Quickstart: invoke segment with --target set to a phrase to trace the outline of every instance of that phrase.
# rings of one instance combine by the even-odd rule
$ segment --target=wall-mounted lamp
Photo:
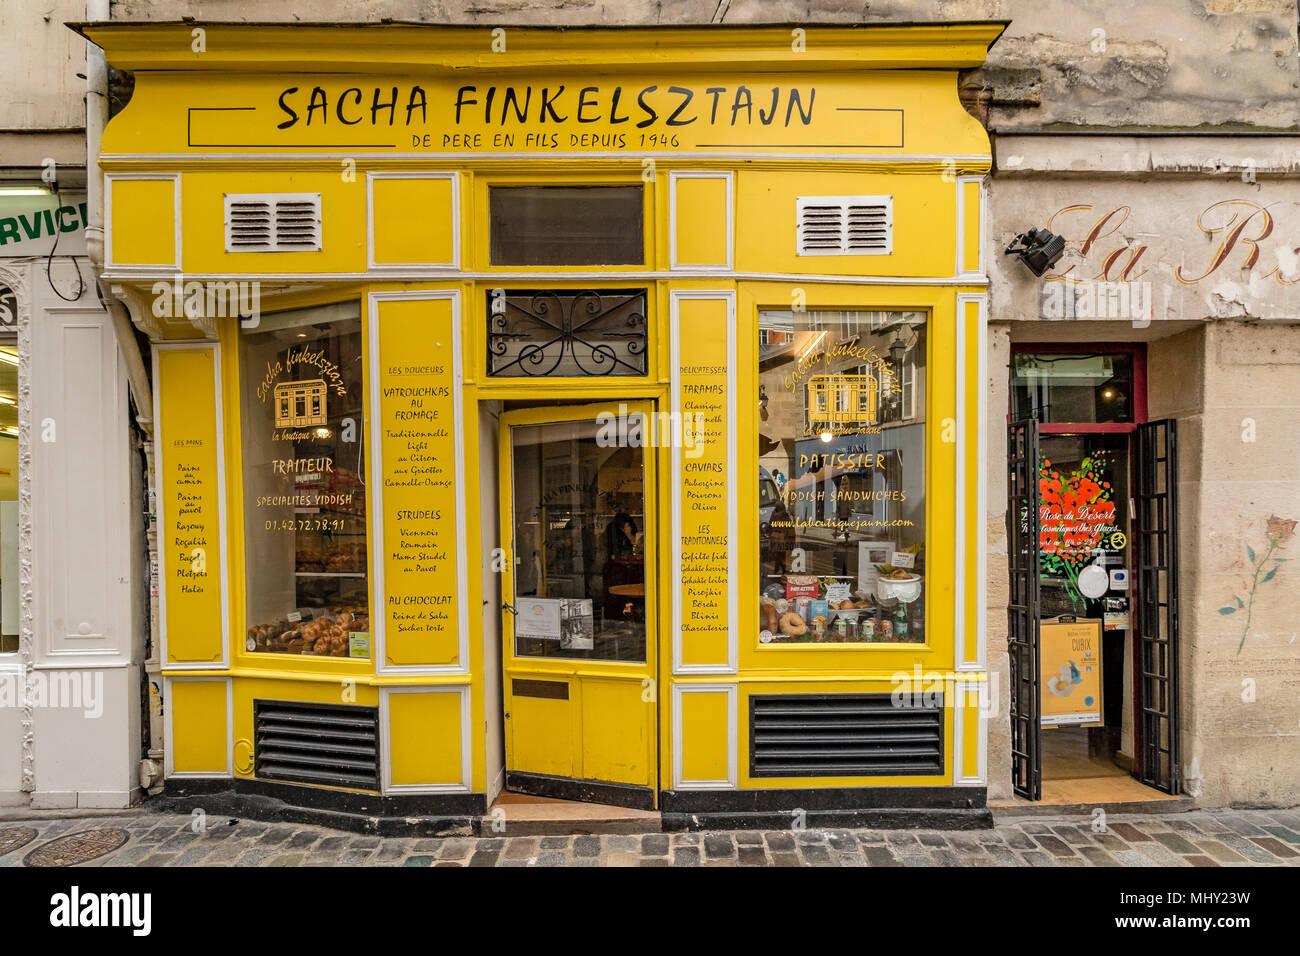
[[[907,351],[907,347],[902,338],[901,328],[895,339],[888,347],[888,351],[892,362],[896,365],[901,365]]]
[[[1017,236],[1005,250],[1003,254],[1015,254],[1035,275],[1040,277],[1062,257],[1065,249],[1065,239],[1045,229],[1031,228],[1026,232]]]

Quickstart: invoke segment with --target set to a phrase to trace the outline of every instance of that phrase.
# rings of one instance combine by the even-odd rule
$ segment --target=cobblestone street
[[[150,812],[58,818],[11,811],[0,817],[0,867],[42,865],[41,860],[57,859],[58,839],[87,833],[79,843],[111,848],[122,836],[88,832],[124,830],[126,841],[80,866],[741,866],[1105,866],[1138,867],[1295,866],[1300,860],[1300,809],[1223,811],[1110,817],[1103,832],[1093,832],[1091,817],[1041,817],[1004,820],[990,831],[869,830],[741,831],[631,835],[523,836],[416,838],[365,836],[320,827],[207,817],[206,832],[193,832],[190,817]]]

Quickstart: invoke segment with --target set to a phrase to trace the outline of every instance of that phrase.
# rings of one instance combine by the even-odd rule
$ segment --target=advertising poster
[[[1040,666],[1041,725],[1045,727],[1066,725],[1081,726],[1099,726],[1103,725],[1101,690],[1101,657],[1102,621],[1094,619],[1077,619],[1066,617],[1042,621],[1040,639]]]

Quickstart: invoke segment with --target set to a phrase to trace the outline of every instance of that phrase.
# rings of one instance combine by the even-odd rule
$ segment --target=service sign
[[[57,256],[71,255],[82,256],[86,254],[84,235],[88,214],[85,193],[65,193],[57,197],[52,194],[40,196],[0,196],[0,258],[35,257],[47,256],[53,251]]]
[[[1063,725],[1082,726],[1099,726],[1103,724],[1102,711],[1101,654],[1102,622],[1094,619],[1057,619],[1042,621],[1040,636],[1040,678],[1041,722],[1043,727]]]

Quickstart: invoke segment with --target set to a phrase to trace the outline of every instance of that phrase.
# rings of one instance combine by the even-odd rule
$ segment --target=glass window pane
[[[759,431],[760,643],[924,643],[925,509],[925,414],[926,315],[912,312],[761,312],[758,326],[769,333],[759,352]]]
[[[1088,354],[1026,353],[1013,353],[1011,383],[1013,419],[1036,418],[1039,422],[1060,423],[1108,423],[1133,421],[1133,353]]]
[[[644,265],[643,192],[640,186],[543,187],[492,187],[489,191],[490,264],[495,265],[535,266],[552,265]]]
[[[639,662],[646,660],[645,599],[645,512],[642,447],[602,443],[603,426],[591,421],[512,427],[511,432],[515,542],[516,656]]]
[[[361,326],[357,304],[264,315],[256,331],[241,333],[242,441],[247,610],[246,650],[253,652],[369,658],[368,579],[362,414],[363,379]]]

